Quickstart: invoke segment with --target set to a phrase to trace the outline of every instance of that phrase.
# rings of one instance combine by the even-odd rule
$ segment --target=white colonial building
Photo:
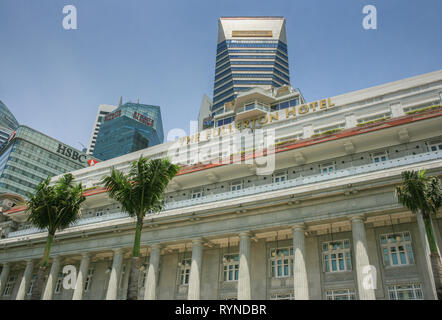
[[[394,192],[403,171],[426,169],[428,175],[442,176],[442,70],[410,78],[313,102],[306,102],[298,91],[289,86],[267,89],[257,88],[242,92],[232,101],[224,105],[222,113],[215,115],[214,127],[190,136],[96,164],[73,172],[77,182],[84,183],[86,199],[81,218],[76,225],[56,234],[44,291],[44,299],[125,299],[135,222],[120,210],[120,205],[109,198],[99,180],[113,168],[125,170],[142,155],[151,158],[168,156],[184,167],[168,187],[164,211],[146,216],[141,240],[144,272],[139,284],[139,299],[436,299],[423,221],[398,203]],[[47,233],[26,224],[26,207],[16,206],[4,213],[0,224],[3,234],[0,244],[0,294],[2,299],[28,299],[38,261],[42,256]],[[79,284],[76,289],[64,289],[62,268],[66,265],[76,265]],[[442,249],[441,231],[442,222],[440,213],[433,221],[438,244]],[[232,123],[217,126],[216,117],[234,116]],[[241,137],[243,147],[239,147],[237,137]]]

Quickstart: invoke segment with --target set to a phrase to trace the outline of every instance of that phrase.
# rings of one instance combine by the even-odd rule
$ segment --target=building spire
[[[118,106],[119,108],[122,104],[122,96],[120,96],[118,104]]]

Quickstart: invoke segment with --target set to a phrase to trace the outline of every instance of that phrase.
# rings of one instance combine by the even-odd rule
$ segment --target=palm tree
[[[153,159],[149,161],[147,158],[141,156],[137,161],[132,162],[130,170],[127,174],[112,168],[110,176],[104,177],[102,181],[107,189],[109,196],[121,204],[122,210],[128,213],[132,217],[136,217],[136,222],[135,237],[133,247],[131,267],[128,287],[127,300],[136,300],[138,296],[138,286],[140,266],[140,240],[144,217],[149,212],[158,212],[162,210],[164,203],[163,199],[165,190],[169,182],[179,171],[179,166],[173,164],[167,159]]]
[[[438,299],[442,301],[442,264],[436,243],[433,229],[431,216],[436,214],[442,203],[442,190],[440,182],[437,177],[425,177],[425,170],[419,171],[408,171],[402,172],[402,185],[396,187],[396,194],[399,202],[417,215],[418,220],[423,219],[430,252],[430,261],[433,273]]]
[[[50,185],[50,177],[44,180],[37,186],[34,194],[29,194],[27,204],[27,210],[30,214],[27,220],[40,229],[48,229],[48,234],[43,256],[40,262],[36,280],[31,293],[31,300],[39,300],[44,277],[50,255],[51,248],[56,231],[67,228],[78,220],[80,207],[85,199],[82,193],[83,191],[81,183],[76,185],[73,184],[74,176],[69,173],[60,178],[54,185]]]

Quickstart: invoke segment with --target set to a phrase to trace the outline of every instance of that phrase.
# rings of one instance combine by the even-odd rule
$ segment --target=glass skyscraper
[[[159,106],[148,105],[129,102],[119,107],[112,112],[107,114],[102,120],[95,145],[93,156],[101,160],[106,160],[133,152],[159,144],[163,142],[163,130],[161,114]]]
[[[20,125],[3,145],[0,150],[0,193],[12,193],[19,194],[26,197],[30,193],[34,192],[36,186],[44,179],[49,176],[53,176],[94,165],[97,161],[89,155],[86,154],[44,134],[26,126]]]
[[[19,124],[12,113],[10,111],[2,101],[0,101],[0,147],[6,142],[14,131],[18,128]]]
[[[239,92],[258,87],[265,89],[282,86],[290,83],[285,21],[284,17],[223,17],[219,19],[217,51],[212,110],[212,117],[224,112],[224,104],[235,99]]]

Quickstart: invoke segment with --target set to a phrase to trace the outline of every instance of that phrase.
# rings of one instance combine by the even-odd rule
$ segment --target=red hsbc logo
[[[88,162],[89,166],[94,166],[97,162],[98,164],[98,161],[93,159],[89,159]]]

